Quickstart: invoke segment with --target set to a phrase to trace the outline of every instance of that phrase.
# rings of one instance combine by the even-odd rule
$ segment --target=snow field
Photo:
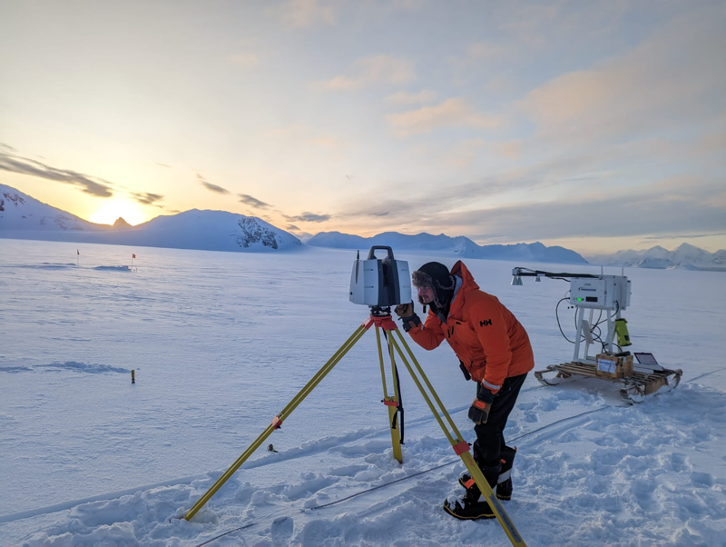
[[[392,459],[374,337],[368,333],[270,439],[279,453],[257,451],[191,522],[169,518],[182,515],[236,459],[367,315],[367,309],[346,301],[353,252],[321,250],[276,256],[136,249],[138,272],[95,268],[127,264],[123,247],[91,246],[81,250],[82,266],[73,265],[71,244],[3,241],[0,281],[3,344],[0,353],[0,443],[5,463],[0,472],[0,545],[197,545],[226,533],[211,545],[394,545],[509,544],[496,521],[459,522],[440,510],[443,499],[462,490],[456,479],[463,468],[402,366],[401,377],[407,428],[403,467]],[[507,427],[507,439],[519,448],[514,469],[515,494],[504,506],[528,545],[570,544],[723,545],[726,534],[726,417],[724,347],[724,287],[720,273],[626,270],[633,282],[633,306],[625,314],[638,351],[652,351],[664,365],[685,369],[682,386],[630,407],[618,400],[616,384],[589,379],[570,379],[557,388],[544,388],[529,377]],[[562,281],[508,286],[512,264],[469,260],[474,278],[513,310],[531,335],[539,368],[570,359],[572,348],[560,337],[553,307],[568,287]],[[412,344],[413,351],[465,437],[474,440],[466,415],[474,387],[464,381],[448,346],[427,353]],[[432,257],[401,256],[414,268]],[[137,385],[130,385],[130,369],[137,370]]]

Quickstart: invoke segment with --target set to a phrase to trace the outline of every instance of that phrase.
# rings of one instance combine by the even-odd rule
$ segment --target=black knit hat
[[[440,310],[444,310],[452,298],[456,282],[446,266],[437,262],[428,262],[412,273],[412,280],[415,287],[428,286],[434,290],[435,297],[434,302],[435,307]]]

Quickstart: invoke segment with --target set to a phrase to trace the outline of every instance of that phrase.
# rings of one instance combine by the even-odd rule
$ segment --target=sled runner
[[[635,370],[629,375],[621,377],[608,377],[598,374],[597,366],[592,364],[576,362],[571,362],[547,366],[544,370],[535,371],[534,375],[541,384],[551,386],[558,385],[552,379],[564,379],[574,376],[581,376],[607,380],[620,383],[624,386],[620,390],[621,397],[628,403],[640,403],[645,396],[653,394],[664,388],[673,389],[678,386],[682,375],[682,369],[672,370],[662,367],[658,370],[653,369]],[[549,374],[550,378],[544,376]]]

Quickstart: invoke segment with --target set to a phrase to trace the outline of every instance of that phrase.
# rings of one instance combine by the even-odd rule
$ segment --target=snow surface
[[[509,545],[497,521],[458,522],[440,509],[444,498],[462,491],[456,480],[463,468],[405,370],[400,376],[407,424],[403,466],[392,458],[374,334],[368,333],[269,439],[278,452],[258,451],[190,522],[179,519],[249,445],[368,315],[368,308],[348,303],[347,294],[354,252],[324,249],[271,254],[246,254],[82,244],[78,266],[75,244],[0,239],[0,452],[0,545],[58,546],[87,545],[231,545]],[[726,341],[726,288],[720,272],[626,269],[633,286],[632,307],[625,312],[636,351],[652,351],[663,365],[684,370],[682,385],[636,406],[627,406],[617,397],[618,384],[591,379],[571,379],[559,387],[542,387],[530,375],[504,433],[519,449],[514,468],[514,497],[503,504],[527,545],[724,545],[726,538]],[[531,335],[538,368],[571,359],[572,347],[559,334],[553,311],[568,284],[551,280],[510,287],[511,267],[529,264],[467,260],[475,279],[512,309]],[[452,351],[445,345],[429,353],[412,343],[412,349],[461,431],[471,441],[474,433],[466,416],[475,386],[464,381]],[[396,254],[413,268],[434,258],[453,265],[450,256]],[[586,264],[576,271],[599,272]]]

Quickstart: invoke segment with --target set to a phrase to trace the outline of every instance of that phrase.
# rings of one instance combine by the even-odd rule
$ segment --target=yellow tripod
[[[472,456],[469,445],[463,438],[414,356],[410,348],[391,317],[389,308],[372,307],[370,316],[349,338],[280,413],[273,418],[272,422],[232,465],[193,506],[183,517],[189,521],[237,470],[262,444],[273,431],[281,426],[283,422],[311,392],[371,327],[375,326],[377,344],[382,377],[384,396],[383,402],[388,408],[394,458],[403,463],[400,438],[395,419],[400,397],[395,379],[395,365],[394,350],[397,352],[451,445],[455,453],[459,455],[513,545],[524,546],[524,542],[513,523],[492,490]],[[394,395],[388,395],[380,335],[380,329],[391,333],[388,337],[388,346],[394,385]]]

